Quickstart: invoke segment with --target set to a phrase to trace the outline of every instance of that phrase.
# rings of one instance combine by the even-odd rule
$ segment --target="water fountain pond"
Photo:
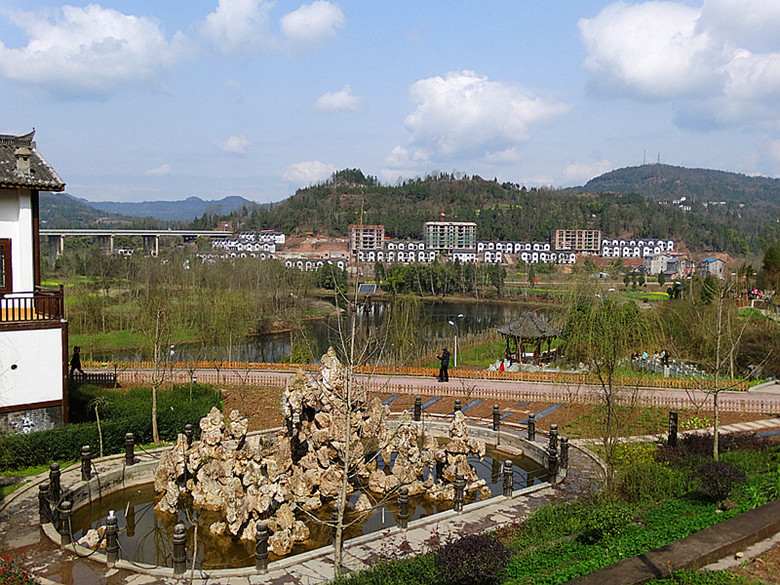
[[[261,526],[269,530],[268,545],[271,561],[331,544],[338,529],[343,540],[395,526],[400,521],[399,494],[410,495],[408,520],[422,519],[472,502],[485,500],[507,490],[501,467],[507,459],[512,462],[514,486],[529,487],[547,477],[539,447],[526,443],[533,459],[523,457],[520,448],[502,445],[502,452],[487,448],[485,439],[501,440],[498,432],[469,426],[461,410],[445,420],[414,420],[407,410],[391,420],[389,407],[369,396],[363,381],[340,363],[331,348],[322,358],[319,373],[310,376],[300,370],[283,392],[281,408],[285,426],[268,432],[248,434],[247,419],[234,410],[226,416],[215,408],[200,421],[200,440],[180,433],[175,447],[162,451],[160,459],[142,470],[132,467],[121,470],[121,478],[112,480],[114,488],[95,499],[90,483],[75,496],[72,536],[86,546],[100,546],[100,527],[111,510],[118,518],[121,559],[154,567],[172,566],[174,527],[182,522],[189,548],[187,556],[200,569],[237,568],[251,566],[255,560],[255,540]]]

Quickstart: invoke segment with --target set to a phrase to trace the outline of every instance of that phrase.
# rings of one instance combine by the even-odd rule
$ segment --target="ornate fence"
[[[249,362],[223,362],[201,361],[199,362],[178,362],[166,364],[166,371],[173,371],[173,379],[178,382],[188,382],[196,370],[199,381],[214,383],[224,383],[243,384],[241,377],[262,371],[289,372],[296,372],[299,368],[305,371],[318,371],[319,364],[288,364]],[[464,380],[487,380],[533,382],[580,387],[585,386],[599,386],[598,377],[588,372],[506,372],[459,368],[451,368],[449,372],[451,377]],[[709,390],[713,388],[714,381],[687,378],[633,377],[613,377],[613,383],[616,387],[694,390]],[[359,373],[374,375],[392,376],[435,377],[439,371],[433,368],[417,367],[365,366],[356,368]],[[93,362],[86,365],[91,368],[108,367],[119,372],[130,370],[151,370],[155,365],[151,362],[99,363]],[[749,384],[745,381],[733,381],[723,380],[718,383],[720,390],[747,391]],[[213,370],[213,375],[205,374],[202,370]],[[236,382],[224,382],[233,378]]]
[[[464,397],[521,402],[597,404],[602,400],[599,389],[588,376],[573,374],[537,373],[504,373],[482,372],[501,376],[460,376],[469,370],[450,370],[460,383],[447,385],[429,382],[420,375],[432,379],[437,371],[429,368],[385,369],[380,368],[361,368],[368,391],[378,393],[454,397]],[[166,382],[185,384],[193,381],[228,386],[283,386],[294,377],[297,367],[284,364],[266,364],[246,363],[220,364],[217,369],[212,362],[176,363],[167,369]],[[688,396],[675,395],[653,392],[658,388],[645,383],[637,389],[637,379],[633,378],[630,385],[625,384],[631,391],[624,393],[623,401],[634,401],[638,405],[671,409],[690,409],[693,404]],[[721,411],[746,412],[776,415],[780,410],[780,395],[775,399],[757,399],[750,394],[720,394],[719,404]],[[133,363],[129,364],[111,364],[111,372],[122,385],[148,383],[151,377],[151,363]],[[546,386],[495,384],[470,384],[468,380],[493,381],[547,382]],[[681,380],[672,380],[680,384],[667,386],[696,392],[701,388],[692,382],[687,389]],[[302,367],[307,371],[317,371],[318,365],[309,364]],[[405,381],[403,376],[416,376]],[[87,364],[95,368],[99,364]]]

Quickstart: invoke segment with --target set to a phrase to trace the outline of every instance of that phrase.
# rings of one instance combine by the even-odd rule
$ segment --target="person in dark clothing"
[[[438,378],[438,382],[448,382],[448,368],[449,364],[450,354],[446,347],[444,347],[441,355],[436,357],[441,361],[441,365]]]
[[[82,376],[86,376],[85,372],[82,369],[80,355],[80,346],[74,346],[73,353],[70,363],[70,372],[69,377],[73,378],[74,373],[77,369]]]

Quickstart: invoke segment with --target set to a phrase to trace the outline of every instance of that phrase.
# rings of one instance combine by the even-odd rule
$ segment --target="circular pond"
[[[154,508],[156,500],[153,484],[149,483],[112,493],[76,510],[73,517],[73,534],[76,539],[82,538],[88,530],[102,526],[111,509],[118,518],[120,556],[130,562],[156,566],[172,567],[172,540],[174,524],[182,521],[187,529],[188,558],[192,558],[197,531],[197,552],[194,565],[200,569],[218,569],[254,566],[254,542],[239,540],[226,535],[213,535],[209,529],[212,523],[222,520],[220,513],[193,509],[188,505],[176,515],[157,512]],[[503,462],[508,459],[514,463],[514,490],[541,483],[546,477],[546,469],[527,457],[507,456],[488,445],[485,457],[481,461],[475,457],[468,459],[480,478],[485,480],[492,496],[501,495],[503,484]],[[345,520],[345,540],[396,526],[398,508],[397,497],[382,497],[366,491],[374,506],[370,512],[356,513],[353,508],[361,492],[357,488],[351,496]],[[293,555],[332,544],[332,528],[326,524],[332,518],[333,508],[331,503],[312,513],[299,512],[297,517],[309,527],[310,536],[306,541],[296,544],[291,553]],[[453,507],[453,502],[434,502],[422,496],[410,497],[409,513],[411,521],[449,510]],[[474,501],[475,493],[466,495],[466,504]],[[269,561],[278,559],[271,553]]]

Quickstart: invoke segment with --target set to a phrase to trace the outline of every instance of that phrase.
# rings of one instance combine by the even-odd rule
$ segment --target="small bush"
[[[675,467],[696,466],[696,464],[712,457],[713,447],[713,434],[695,434],[680,437],[676,448],[668,445],[659,448],[656,453],[656,460],[668,463]],[[719,436],[719,452],[724,453],[731,451],[756,452],[765,451],[774,444],[767,439],[753,435],[730,435]]]
[[[623,500],[627,502],[641,502],[645,501],[654,502],[661,501],[671,496],[681,496],[689,490],[689,484],[685,472],[671,467],[666,463],[649,460],[639,460],[625,465],[619,469],[616,479],[615,486],[616,494]]]
[[[434,552],[434,562],[437,570],[439,582],[446,585],[493,585],[500,582],[507,564],[511,558],[511,554],[508,550],[497,538],[484,534],[466,536],[448,544]]]
[[[729,497],[736,486],[745,481],[746,477],[744,472],[726,463],[718,461],[709,461],[703,465],[695,472],[695,476],[698,480],[700,484],[700,491],[709,499],[716,504],[720,504]]]
[[[358,571],[341,577],[332,581],[332,585],[429,585],[435,581],[436,575],[432,554],[426,554],[399,560],[383,561],[374,565],[369,569]]]
[[[0,435],[0,469],[9,470],[27,467],[31,465],[43,465],[56,461],[70,461],[79,459],[82,446],[90,444],[93,455],[99,453],[99,437],[96,424],[91,421],[57,427],[48,431],[42,431],[21,435]],[[105,455],[120,453],[124,447],[125,434],[132,431],[138,445],[152,442],[151,405],[151,388],[135,388],[128,391],[101,391],[112,405],[105,411],[113,413],[105,418],[101,414],[101,428]],[[221,398],[218,390],[206,385],[197,385],[193,388],[180,387],[158,392],[158,428],[161,439],[171,441],[183,430],[186,423],[192,423],[196,438],[201,430],[197,422],[208,413],[212,406],[219,406]]]
[[[583,527],[589,512],[593,505],[591,501],[583,500],[582,501],[552,504],[541,507],[532,514],[510,538],[513,548],[522,549],[580,532]]]
[[[624,505],[613,503],[607,503],[593,509],[588,516],[584,526],[584,530],[580,538],[582,542],[590,544],[595,543],[618,534],[633,521],[633,514],[630,508]]]

